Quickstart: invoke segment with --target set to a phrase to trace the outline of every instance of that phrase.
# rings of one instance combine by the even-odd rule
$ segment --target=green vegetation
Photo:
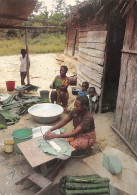
[[[43,53],[60,53],[64,51],[65,43],[65,27],[61,26],[62,22],[68,17],[71,9],[71,6],[66,5],[64,0],[54,0],[54,7],[53,11],[49,13],[46,8],[42,3],[38,1],[34,11],[29,17],[29,21],[25,22],[21,25],[24,26],[54,26],[58,28],[49,28],[28,30],[28,40],[29,52],[30,54]],[[20,54],[21,49],[26,47],[25,42],[25,32],[24,30],[16,29],[8,29],[4,30],[4,29],[0,31],[0,56],[9,55]]]
[[[35,38],[32,39],[28,33],[28,38],[29,52],[30,54],[51,53],[60,53],[64,51],[65,41],[65,34],[57,33],[52,34],[47,33],[43,34],[45,33],[41,34]],[[9,55],[21,54],[20,53],[21,48],[25,48],[25,38],[24,36],[20,38],[16,37],[15,37],[11,39],[7,40],[6,39],[0,40],[0,56]]]

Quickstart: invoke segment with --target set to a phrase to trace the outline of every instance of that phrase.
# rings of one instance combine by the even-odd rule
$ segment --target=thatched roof
[[[14,25],[18,25],[24,22],[33,11],[35,7],[37,0],[0,0],[0,25],[6,25],[6,26],[10,25],[10,26]]]
[[[136,0],[87,0],[89,1],[85,1],[79,5],[75,7],[71,14],[71,16],[62,24],[63,26],[68,25],[71,23],[75,22],[80,19],[83,14],[86,18],[86,13],[88,16],[88,14],[95,19],[100,18],[98,19],[102,20],[105,18],[106,14],[108,14],[110,15],[116,12],[117,11],[122,17],[126,16],[131,7],[136,3]]]

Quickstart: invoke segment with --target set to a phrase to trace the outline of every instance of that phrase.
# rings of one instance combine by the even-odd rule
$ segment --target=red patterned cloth
[[[70,144],[71,146],[77,150],[87,149],[88,148],[92,147],[96,140],[96,135],[95,131],[91,131],[93,132],[86,133],[82,133],[77,135],[77,136],[70,138],[66,138],[66,139]]]

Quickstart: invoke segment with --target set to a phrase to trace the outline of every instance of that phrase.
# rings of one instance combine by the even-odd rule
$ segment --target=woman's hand
[[[56,134],[54,133],[48,132],[50,133],[45,133],[44,135],[44,139],[49,140],[54,139],[52,138],[56,138]]]
[[[49,130],[45,132],[45,134],[49,134],[50,132],[50,135],[52,131],[49,129]]]

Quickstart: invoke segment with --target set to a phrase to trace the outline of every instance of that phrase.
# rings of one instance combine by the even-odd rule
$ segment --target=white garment
[[[92,99],[93,102],[96,102],[97,98],[96,96],[93,96]]]
[[[96,96],[93,96],[91,99],[93,102],[96,102],[97,98]],[[90,98],[88,94],[87,96],[89,99],[90,100]]]
[[[89,107],[90,113],[94,113],[92,112],[95,111],[95,103],[97,99],[97,98],[98,97],[94,96],[90,98],[88,94],[87,96],[89,99]]]
[[[24,58],[21,56],[20,58],[21,64],[20,68],[20,72],[27,72],[27,56],[26,54]]]

